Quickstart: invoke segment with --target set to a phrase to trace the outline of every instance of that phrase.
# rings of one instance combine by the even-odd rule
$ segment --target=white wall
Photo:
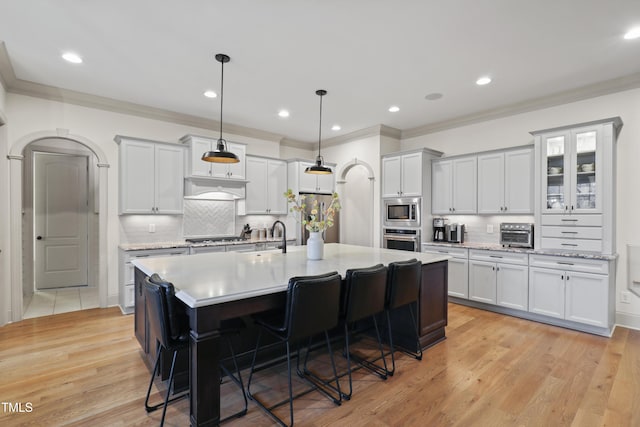
[[[4,325],[10,319],[11,299],[10,274],[8,266],[8,262],[9,256],[8,252],[9,248],[8,234],[9,228],[9,208],[8,203],[9,175],[7,153],[8,140],[7,131],[7,125],[3,125],[5,118],[5,107],[6,91],[0,81],[0,252],[0,326]]]
[[[69,104],[10,93],[6,96],[6,114],[9,124],[7,138],[9,151],[18,140],[36,132],[55,130],[59,128],[68,129],[70,134],[82,136],[99,146],[104,152],[109,164],[107,189],[108,193],[108,234],[107,238],[108,246],[107,262],[109,267],[108,290],[109,303],[117,303],[118,289],[118,245],[120,241],[120,219],[118,215],[118,146],[113,139],[116,134],[177,143],[181,137],[188,134],[217,137],[217,131],[181,125]],[[228,140],[247,143],[247,154],[279,157],[280,153],[279,142],[228,134],[224,133],[224,138]],[[2,174],[7,177],[2,183],[8,182],[6,156],[2,156]],[[3,201],[8,201],[8,194],[0,194]],[[8,202],[2,202],[2,210],[6,209]],[[3,287],[9,287],[9,280],[5,280]],[[2,147],[2,138],[0,134],[0,150]],[[9,219],[3,219],[3,224],[7,223]]]
[[[322,150],[322,154],[326,162],[331,163],[337,163],[336,174],[343,170],[346,164],[356,159],[359,161],[365,162],[372,168],[375,179],[371,185],[373,186],[373,196],[371,209],[373,209],[373,243],[373,247],[380,247],[380,178],[381,174],[380,157],[380,136],[374,136],[328,147]],[[341,185],[338,185],[336,189],[340,195]]]
[[[426,147],[445,152],[446,156],[528,144],[533,142],[533,138],[528,132],[607,118],[620,116],[624,123],[617,142],[617,203],[616,210],[617,232],[616,240],[619,257],[617,263],[616,306],[618,323],[640,329],[640,298],[633,296],[631,304],[620,303],[620,292],[627,289],[627,244],[640,244],[640,222],[637,217],[640,210],[640,166],[640,88],[586,100],[461,127],[405,140],[402,141],[402,149],[406,150],[421,147]]]

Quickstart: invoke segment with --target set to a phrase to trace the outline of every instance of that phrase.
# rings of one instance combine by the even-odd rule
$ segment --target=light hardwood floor
[[[448,339],[427,350],[423,361],[419,362],[405,356],[400,356],[396,375],[384,382],[359,370],[355,378],[353,399],[337,407],[315,392],[295,401],[296,425],[334,426],[640,426],[640,332],[618,327],[611,339],[576,332],[457,305],[449,304]],[[117,308],[88,310],[26,320],[0,328],[0,425],[5,426],[105,426],[158,425],[161,413],[146,414],[143,405],[149,374],[133,332],[133,316],[123,316]],[[166,426],[187,426],[189,421],[187,399],[169,406]],[[268,426],[274,423],[251,403],[246,417],[225,424],[236,426]],[[7,403],[21,403],[23,411],[27,411],[27,401],[33,406],[31,412],[12,412]],[[276,375],[266,384],[281,388],[285,377]],[[228,403],[233,404],[235,390],[230,388]]]

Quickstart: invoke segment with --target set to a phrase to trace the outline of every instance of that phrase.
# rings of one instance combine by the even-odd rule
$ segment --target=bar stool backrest
[[[291,340],[312,336],[333,328],[338,324],[340,301],[341,277],[336,271],[328,274],[314,276],[303,276],[290,278],[288,286],[285,325],[287,329],[287,336]]]
[[[422,265],[420,261],[413,259],[408,261],[395,262],[389,264],[388,281],[388,291],[387,304],[388,308],[393,309],[419,300],[419,296],[422,276]]]
[[[387,268],[381,264],[372,267],[347,270],[345,280],[344,305],[343,309],[345,320],[349,323],[354,322],[384,311],[385,305],[387,285]]]
[[[178,303],[175,296],[175,290],[172,284],[167,282],[153,283],[149,278],[145,278],[145,292],[147,313],[152,334],[156,336],[161,345],[167,349],[171,349],[186,339],[188,331],[188,324],[184,318],[186,315],[178,309]]]

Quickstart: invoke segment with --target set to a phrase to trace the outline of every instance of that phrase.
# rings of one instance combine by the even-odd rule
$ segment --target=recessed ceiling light
[[[290,114],[289,111],[285,110],[281,110],[278,112],[278,116],[284,118],[289,117]]]
[[[486,85],[490,83],[492,81],[490,77],[486,76],[482,77],[480,77],[476,82],[477,85]]]
[[[336,131],[337,131],[341,130],[341,126],[336,124],[337,125],[333,125],[331,129],[331,130]]]
[[[635,27],[627,32],[624,36],[624,39],[629,40],[633,39],[640,38],[640,27]]]
[[[208,90],[204,92],[204,96],[208,98],[216,98],[218,96],[216,92],[211,90]]]
[[[441,99],[443,96],[443,94],[441,93],[434,93],[436,92],[428,94],[425,97],[426,100],[433,101]]]
[[[389,107],[388,111],[391,112],[397,112],[401,109],[399,107],[394,105],[394,106]]]
[[[74,53],[70,52],[67,52],[62,55],[62,58],[71,63],[78,64],[82,63],[83,59],[78,55]]]

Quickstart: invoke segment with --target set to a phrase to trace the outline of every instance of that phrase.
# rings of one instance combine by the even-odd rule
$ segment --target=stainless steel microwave
[[[383,222],[385,226],[419,227],[421,224],[421,198],[391,198],[383,200]]]

